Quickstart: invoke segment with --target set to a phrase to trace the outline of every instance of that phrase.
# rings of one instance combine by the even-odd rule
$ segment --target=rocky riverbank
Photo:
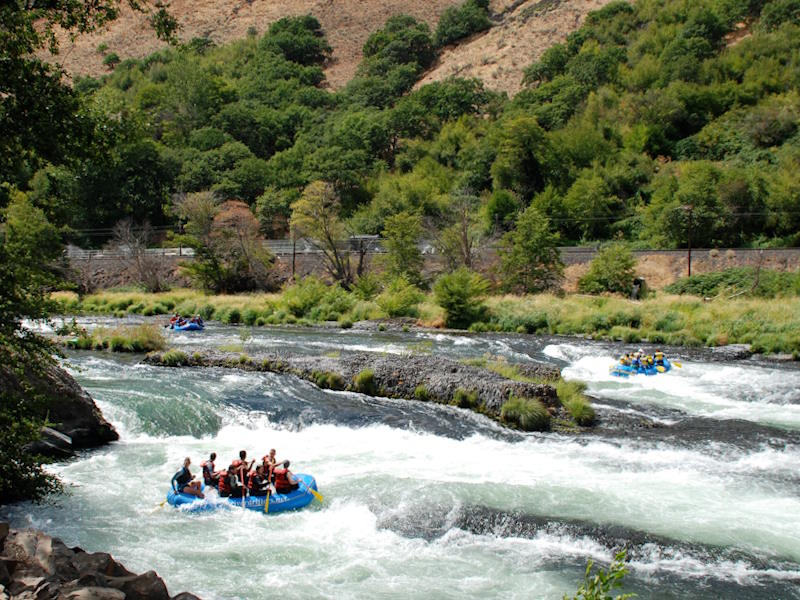
[[[189,355],[177,350],[150,353],[145,359],[147,363],[165,366],[191,366],[218,367],[291,374],[311,382],[324,389],[345,390],[385,397],[453,404],[474,410],[502,422],[503,405],[512,397],[536,400],[542,404],[551,417],[568,420],[569,416],[552,384],[513,380],[485,368],[468,365],[446,358],[429,355],[395,356],[364,352],[356,352],[338,356],[314,356],[286,353],[271,353],[248,355],[206,349]],[[543,364],[526,367],[525,378],[550,382],[559,378],[558,368]]]
[[[107,553],[89,553],[77,547],[70,548],[59,539],[34,530],[10,530],[8,523],[0,522],[0,598],[12,600],[199,600],[195,595],[184,592],[171,597],[163,580],[153,571],[138,575],[128,570]]]

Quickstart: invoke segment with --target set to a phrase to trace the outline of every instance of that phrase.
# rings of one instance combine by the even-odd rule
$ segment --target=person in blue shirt
[[[172,477],[171,484],[175,491],[196,496],[200,498],[204,498],[201,488],[201,482],[194,480],[193,476],[189,470],[189,466],[191,462],[189,457],[186,457],[182,468]]]

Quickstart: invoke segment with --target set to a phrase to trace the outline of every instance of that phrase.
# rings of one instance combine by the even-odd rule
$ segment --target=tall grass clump
[[[525,431],[546,431],[549,427],[550,421],[550,417],[549,413],[541,401],[535,398],[528,398],[515,396],[511,394],[508,399],[503,405],[501,409],[501,420],[506,424],[517,427]]]
[[[454,393],[451,403],[461,408],[475,409],[480,405],[477,391],[468,391],[463,388],[459,387]]]
[[[369,395],[375,395],[377,391],[374,375],[374,371],[371,369],[364,369],[355,376],[353,382],[353,386],[356,391]]]
[[[596,415],[594,410],[590,403],[589,399],[585,396],[586,384],[578,381],[570,381],[560,380],[556,386],[556,390],[559,400],[577,424],[581,426],[587,426],[592,424],[595,420]]]
[[[161,363],[166,366],[176,367],[188,364],[189,358],[186,353],[179,350],[172,349],[163,353],[161,357]]]
[[[312,379],[317,386],[322,389],[343,390],[345,387],[345,383],[343,378],[340,374],[328,371],[313,371],[311,375]]]

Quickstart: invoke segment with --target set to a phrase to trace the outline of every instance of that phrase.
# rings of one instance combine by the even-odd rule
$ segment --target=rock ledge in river
[[[485,368],[467,365],[450,359],[433,355],[384,355],[366,352],[355,352],[335,357],[280,353],[259,354],[250,356],[211,350],[185,356],[184,364],[198,366],[211,366],[292,374],[326,388],[367,392],[375,396],[453,403],[458,389],[475,394],[475,404],[462,407],[472,409],[499,420],[502,407],[511,395],[539,399],[551,415],[565,416],[564,409],[559,401],[554,387],[550,385],[511,380]],[[372,372],[370,390],[360,389],[357,381],[359,374],[368,370]],[[165,353],[155,352],[147,355],[146,362],[158,365],[169,364],[163,358]],[[558,370],[546,366],[530,367],[539,374],[558,375]]]
[[[140,575],[132,573],[106,553],[88,553],[79,548],[69,548],[59,539],[34,530],[10,530],[7,523],[0,522],[0,598],[43,600],[170,600],[170,596],[162,579],[153,570]],[[196,596],[184,592],[172,598],[183,600],[199,600]]]

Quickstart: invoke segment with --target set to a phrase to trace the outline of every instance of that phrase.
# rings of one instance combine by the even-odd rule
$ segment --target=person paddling
[[[201,464],[204,481],[206,485],[217,487],[220,477],[219,473],[215,469],[216,452],[212,452],[209,459]]]
[[[173,477],[171,481],[171,485],[176,492],[183,493],[196,496],[200,498],[204,498],[201,488],[201,483],[195,480],[188,467],[191,463],[190,458],[186,457],[184,461],[183,466]]]
[[[269,478],[263,465],[259,465],[256,470],[250,474],[248,485],[249,491],[251,496],[257,496],[261,497],[265,496],[269,493],[270,485]]]
[[[290,461],[285,459],[282,464],[282,468],[275,468],[273,472],[275,476],[275,488],[278,493],[285,494],[298,489],[299,487],[299,480],[289,471]]]

